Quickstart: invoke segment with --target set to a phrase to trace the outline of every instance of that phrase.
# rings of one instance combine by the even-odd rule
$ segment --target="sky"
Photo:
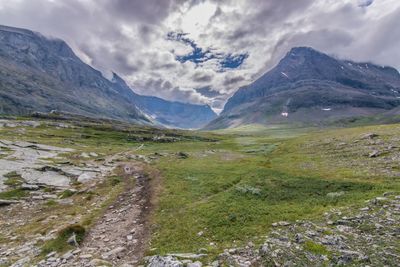
[[[228,98],[240,87],[250,83],[272,68],[292,47],[307,46],[340,58],[391,66],[400,69],[400,1],[396,0],[145,0],[0,0],[0,24],[34,30],[48,36],[60,38],[66,41],[83,61],[100,70],[108,78],[113,71],[122,76],[133,89],[140,94],[157,96],[170,100],[199,104],[208,104],[219,113]]]

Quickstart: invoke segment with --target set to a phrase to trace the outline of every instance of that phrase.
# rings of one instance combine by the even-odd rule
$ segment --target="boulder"
[[[164,256],[166,257],[160,256],[152,256],[148,261],[147,267],[182,267],[184,266],[182,262],[176,259],[175,257],[171,256]]]
[[[6,206],[19,203],[19,201],[12,200],[8,200],[0,199],[0,206]]]

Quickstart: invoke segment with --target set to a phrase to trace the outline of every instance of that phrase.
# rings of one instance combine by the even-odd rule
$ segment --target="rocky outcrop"
[[[398,249],[400,210],[400,195],[389,192],[381,196],[367,201],[365,205],[358,209],[351,207],[343,209],[335,209],[324,214],[324,220],[316,221],[277,222],[272,224],[272,229],[261,246],[257,246],[251,242],[245,247],[225,249],[223,253],[219,255],[217,260],[204,266],[238,266],[242,267],[261,266],[342,266],[346,265],[353,266],[397,266],[399,258]],[[188,261],[175,255],[163,256],[155,256],[147,258],[147,267],[161,267],[194,266],[193,259]],[[201,262],[198,266],[202,266]]]
[[[400,211],[400,197],[387,192],[384,196],[375,198],[367,202],[365,206],[356,211],[352,209],[336,210],[325,214],[325,220],[320,222],[306,221],[298,221],[294,223],[276,224],[262,246],[257,248],[252,245],[242,248],[227,250],[219,257],[220,263],[235,266],[341,266],[345,265],[358,266],[395,266],[399,259],[397,248],[398,247]]]

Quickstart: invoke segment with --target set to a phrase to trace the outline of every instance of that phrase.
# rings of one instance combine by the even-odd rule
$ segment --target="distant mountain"
[[[396,113],[400,104],[400,74],[395,68],[378,66],[370,63],[357,63],[346,60],[339,60],[308,47],[297,47],[288,52],[278,65],[251,84],[241,88],[228,100],[220,117],[208,124],[205,129],[213,129],[233,127],[245,124],[257,123],[266,124],[286,123],[317,124],[349,117]]]
[[[217,117],[216,113],[207,105],[198,105],[169,101],[153,96],[144,96],[136,94],[135,95],[134,103],[143,111],[156,121],[167,127],[174,127],[188,129],[196,129],[204,126]],[[116,87],[124,91],[124,89],[130,89],[123,79],[114,73],[112,81],[115,83]]]
[[[49,112],[54,110],[88,116],[114,119],[143,124],[163,124],[171,127],[190,128],[199,128],[211,120],[216,116],[208,106],[203,106],[171,102],[156,98],[141,96],[134,93],[121,78],[111,81],[105,78],[102,74],[79,59],[65,42],[59,39],[52,39],[35,32],[28,30],[4,26],[0,26],[0,114],[11,114],[24,115],[34,112]]]

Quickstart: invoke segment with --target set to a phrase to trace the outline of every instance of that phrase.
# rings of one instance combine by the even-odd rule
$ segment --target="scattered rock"
[[[361,139],[373,139],[379,136],[378,134],[374,133],[365,133],[367,134],[363,134],[361,137]]]
[[[399,257],[397,248],[399,231],[397,223],[400,219],[400,200],[395,194],[387,194],[383,197],[377,197],[367,203],[375,208],[369,206],[356,210],[349,208],[339,211],[335,210],[325,214],[325,220],[317,222],[305,221],[299,221],[287,227],[274,222],[275,228],[267,237],[260,249],[249,247],[230,249],[219,255],[220,266],[241,266],[245,267],[256,266],[339,266],[343,265],[362,266],[397,266]]]
[[[327,197],[334,198],[339,197],[344,195],[346,193],[343,191],[339,191],[341,192],[333,192],[327,193]]]
[[[102,255],[102,256],[104,259],[108,259],[109,257],[114,256],[124,251],[125,251],[125,247],[118,247],[114,249]]]
[[[39,190],[40,187],[38,185],[32,184],[25,184],[27,183],[21,185],[21,189],[26,190],[32,191]]]
[[[377,150],[373,150],[375,151],[372,151],[369,155],[370,158],[374,158],[379,156],[381,153]]]
[[[6,200],[0,199],[0,206],[6,206],[19,203],[21,202],[14,200]]]
[[[177,257],[175,258],[190,259],[198,259],[204,257],[208,256],[206,255],[208,254],[202,254],[186,253],[176,253],[174,254],[168,254],[168,256]]]
[[[97,266],[112,266],[112,263],[109,262],[101,259],[94,259],[90,261],[89,265],[94,267]]]
[[[190,156],[186,153],[184,152],[178,152],[177,154],[178,158],[182,159],[186,159]]]
[[[82,254],[84,255],[80,255],[79,258],[82,259],[89,259],[93,257],[91,254]]]
[[[73,246],[78,247],[79,245],[76,238],[76,234],[74,232],[71,237],[68,238],[67,243]]]
[[[182,262],[176,259],[175,257],[171,256],[164,256],[166,257],[158,256],[152,256],[154,257],[150,257],[150,258],[148,261],[147,267],[182,267],[184,266]]]
[[[190,267],[202,267],[203,266],[201,262],[197,261],[193,263],[189,263],[185,266]]]

